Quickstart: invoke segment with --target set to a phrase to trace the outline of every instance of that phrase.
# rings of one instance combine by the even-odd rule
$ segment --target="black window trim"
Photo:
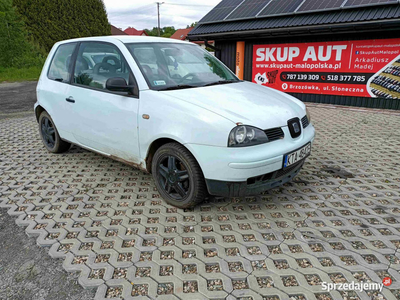
[[[72,65],[71,63],[72,68],[71,73],[70,80],[69,84],[77,87],[84,88],[101,92],[108,93],[112,94],[126,97],[139,99],[139,90],[135,75],[132,71],[125,57],[120,50],[117,45],[114,44],[109,42],[99,41],[81,41],[78,43],[78,47],[76,47],[73,57],[74,59]],[[74,83],[74,75],[77,56],[78,56],[80,48],[83,43],[100,43],[110,45],[116,48],[120,56],[125,60],[127,67],[129,71],[132,75],[133,81],[134,87],[135,85],[136,94],[132,95],[106,90],[108,89],[102,89],[84,85]]]
[[[50,80],[61,83],[68,84],[70,83],[72,76],[71,69],[71,65],[75,64],[73,62],[74,55],[77,49],[77,44],[78,46],[79,42],[67,42],[69,43],[64,43],[59,45],[55,51],[49,65],[46,76]],[[70,44],[75,44],[75,47],[73,51],[72,52],[71,59],[68,71],[68,76],[69,76],[68,80],[64,81],[58,81],[54,79],[49,77],[50,70],[56,55],[61,46],[68,45]]]

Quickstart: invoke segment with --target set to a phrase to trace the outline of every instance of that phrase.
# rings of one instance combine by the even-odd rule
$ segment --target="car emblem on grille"
[[[293,129],[296,134],[300,132],[300,128],[298,123],[296,122],[292,123],[292,125]]]
[[[292,138],[296,138],[300,136],[301,134],[300,119],[298,118],[295,118],[291,119],[287,122],[288,126],[288,128],[292,137]]]

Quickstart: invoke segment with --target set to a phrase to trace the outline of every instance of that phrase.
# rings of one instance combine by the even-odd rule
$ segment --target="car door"
[[[138,90],[134,76],[121,52],[115,44],[102,42],[82,42],[79,47],[74,66],[73,79],[69,92],[69,103],[73,110],[72,132],[77,142],[83,146],[108,155],[114,156],[129,162],[138,163],[139,159],[138,132],[137,117],[139,105]],[[131,95],[124,93],[112,92],[106,89],[106,80],[116,77],[124,78],[127,84],[135,87],[136,95]]]
[[[70,133],[70,127],[71,113],[70,108],[66,100],[71,85],[69,85],[72,71],[72,58],[78,44],[77,42],[60,44],[52,53],[53,54],[46,76],[41,76],[37,90],[38,99],[40,99],[41,104],[51,116],[61,137],[68,140],[74,139],[73,138]]]

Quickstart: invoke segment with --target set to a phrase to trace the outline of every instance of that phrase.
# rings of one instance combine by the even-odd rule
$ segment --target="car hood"
[[[295,117],[302,118],[305,114],[305,105],[299,100],[291,96],[276,90],[248,82],[240,82],[238,83],[224,84],[206,87],[193,88],[169,91],[164,91],[170,96],[193,104],[218,114],[236,123],[241,123],[264,129],[287,126],[287,121]]]

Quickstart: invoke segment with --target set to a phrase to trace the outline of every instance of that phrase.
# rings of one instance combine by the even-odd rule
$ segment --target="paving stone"
[[[358,110],[312,104],[310,109],[317,134],[312,153],[298,176],[293,182],[254,197],[236,198],[211,198],[192,209],[178,209],[164,202],[155,188],[151,175],[77,147],[64,154],[54,155],[46,152],[39,139],[36,122],[33,116],[0,121],[0,206],[16,217],[16,225],[26,227],[27,236],[35,238],[39,245],[49,247],[49,254],[55,258],[62,258],[64,268],[70,272],[81,272],[78,281],[86,288],[97,288],[96,299],[133,299],[142,297],[146,299],[269,299],[400,299],[400,208],[400,152],[400,134],[394,129],[400,126],[399,116],[386,111]],[[394,282],[380,294],[371,292],[341,293],[337,291],[325,292],[321,290],[321,282],[381,281],[386,276],[390,276]],[[8,137],[11,131],[18,135],[17,139]]]

